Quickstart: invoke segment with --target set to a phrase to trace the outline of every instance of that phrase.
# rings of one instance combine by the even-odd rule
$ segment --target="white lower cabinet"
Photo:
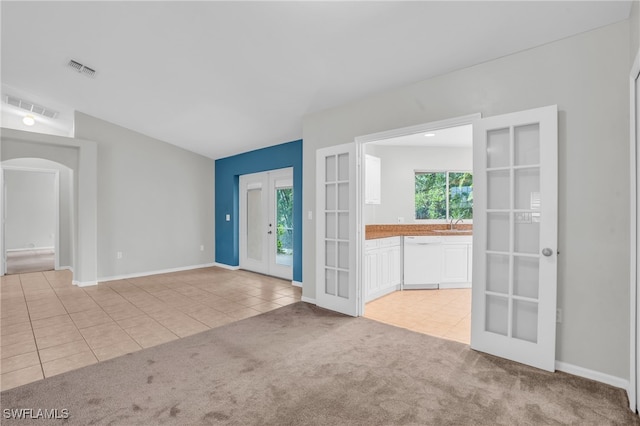
[[[365,241],[365,263],[364,272],[365,302],[378,298],[401,288],[402,275],[401,237],[390,237],[388,238],[374,239]]]
[[[441,280],[439,288],[466,288],[471,287],[471,269],[472,237],[468,236],[447,236],[443,239],[442,250],[442,271]]]

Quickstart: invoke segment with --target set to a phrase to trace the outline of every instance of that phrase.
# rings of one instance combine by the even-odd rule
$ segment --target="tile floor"
[[[457,341],[466,344],[470,344],[471,304],[471,289],[447,289],[443,290],[413,290],[397,291],[366,304],[364,317],[392,325],[434,336]]]
[[[80,288],[72,285],[70,271],[53,271],[4,276],[0,278],[0,304],[1,310],[0,335],[0,388],[4,390],[183,337],[281,307],[299,301],[302,289],[293,286],[287,281],[243,271],[232,271],[214,267],[103,283],[97,286]]]

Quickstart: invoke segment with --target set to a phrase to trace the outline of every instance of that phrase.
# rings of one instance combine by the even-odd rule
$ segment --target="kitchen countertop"
[[[449,230],[449,224],[383,224],[365,225],[365,240],[400,236],[431,236],[472,235],[472,224],[460,223],[454,227],[454,231]]]

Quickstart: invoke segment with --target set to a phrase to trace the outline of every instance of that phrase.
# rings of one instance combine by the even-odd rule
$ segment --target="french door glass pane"
[[[326,294],[335,295],[336,295],[336,270],[327,268],[326,270],[325,268],[325,290]]]
[[[486,295],[486,330],[488,331],[506,336],[508,332],[508,299],[504,297],[490,295]]]
[[[325,162],[325,181],[328,182],[336,182],[337,170],[336,160],[335,156],[328,156],[330,157],[326,157]]]
[[[500,170],[498,171],[491,171],[487,173],[487,192],[488,190],[487,199],[487,209],[510,209],[510,170]]]
[[[261,188],[247,190],[247,258],[262,261],[263,245],[264,234],[263,230],[264,222],[262,208],[262,191]]]
[[[325,206],[327,211],[331,211],[336,209],[336,184],[326,184],[326,202]]]
[[[487,168],[506,167],[510,165],[510,132],[509,128],[490,130],[487,134]]]
[[[343,240],[349,240],[349,213],[341,212],[336,215],[338,215],[338,234],[337,238]]]
[[[512,337],[536,343],[537,341],[538,307],[538,303],[520,300],[513,300],[513,312]]]
[[[339,154],[338,157],[338,180],[343,181],[349,181],[349,154]]]
[[[332,212],[327,212],[329,213],[325,213],[326,218],[325,227],[325,238],[335,239],[337,234],[336,213]]]
[[[515,153],[515,165],[532,165],[539,164],[540,160],[539,135],[539,123],[536,123],[528,125],[515,127],[514,130],[515,145],[514,149]]]
[[[514,228],[514,248],[516,253],[524,253],[535,254],[539,253],[539,241],[540,225],[539,221],[534,221],[533,214],[531,213],[516,213],[516,218]]]
[[[486,269],[487,273],[486,282],[487,291],[498,293],[507,294],[509,293],[509,256],[498,254],[487,254],[487,265]]]
[[[514,256],[514,287],[513,291],[514,295],[537,299],[539,295],[538,293],[539,277],[539,259],[535,257]]]
[[[509,228],[509,213],[487,213],[487,250],[491,251],[508,252],[509,248],[510,231]]]
[[[515,170],[515,209],[539,209],[540,191],[540,175],[538,167]]]

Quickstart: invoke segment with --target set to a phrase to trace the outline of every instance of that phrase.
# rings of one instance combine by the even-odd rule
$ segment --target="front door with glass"
[[[240,176],[240,268],[249,270],[286,279],[292,279],[293,257],[293,169],[289,168]]]

